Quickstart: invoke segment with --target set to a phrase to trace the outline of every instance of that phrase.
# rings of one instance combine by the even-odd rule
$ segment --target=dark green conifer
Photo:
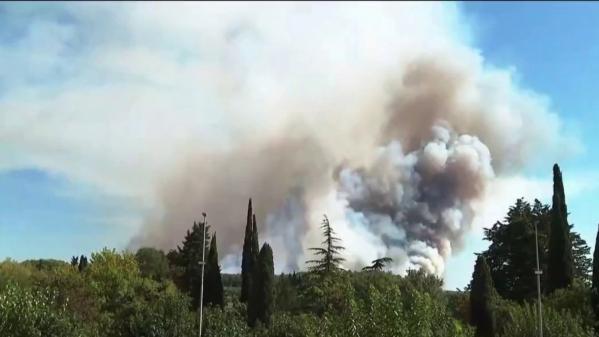
[[[204,300],[204,304],[218,305],[222,307],[224,306],[224,292],[220,267],[218,263],[218,254],[216,238],[216,234],[214,234],[211,241],[206,265]]]
[[[86,256],[82,255],[81,256],[79,259],[78,271],[79,270],[81,272],[86,268],[88,264],[88,260]]]
[[[592,276],[591,297],[591,301],[593,309],[595,315],[595,319],[596,329],[599,328],[599,228],[596,237],[596,242],[594,247],[593,260]]]
[[[192,306],[195,310],[199,307],[201,290],[201,276],[202,248],[204,246],[204,258],[208,257],[208,252],[210,240],[209,225],[194,222],[192,229],[187,231],[182,246],[178,246],[177,249],[170,252],[168,257],[176,274],[173,276],[175,282],[181,290],[189,294],[192,299]],[[205,241],[203,241],[204,233],[205,230]]]
[[[495,292],[489,268],[483,256],[479,255],[477,259],[472,277],[470,296],[471,322],[476,329],[476,337],[490,337],[494,336],[496,324],[495,317],[492,307],[492,303],[495,295]]]
[[[252,263],[254,259],[254,255],[252,251],[252,239],[253,221],[252,201],[250,197],[248,204],[248,208],[246,222],[245,232],[242,255],[241,276],[242,281],[241,285],[241,289],[240,302],[248,302],[251,278]]]
[[[260,250],[258,234],[256,219],[255,213],[254,215],[253,213],[252,220],[252,252],[254,257],[254,261],[256,261],[258,257]]]
[[[247,313],[248,325],[254,327],[258,321],[262,322],[264,325],[269,326],[271,322],[271,317],[274,307],[274,269],[272,249],[266,242],[260,251],[255,267],[252,273],[252,287],[247,308]]]
[[[574,276],[574,263],[572,249],[572,244],[569,231],[570,227],[567,222],[567,218],[564,192],[561,172],[556,164],[553,168],[554,178],[553,176],[554,185],[553,202],[551,212],[551,222],[548,251],[548,263],[547,288],[550,293],[558,289],[565,288],[572,284]]]

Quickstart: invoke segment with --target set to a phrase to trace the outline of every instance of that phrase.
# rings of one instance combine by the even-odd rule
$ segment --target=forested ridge
[[[240,219],[239,241],[242,248],[240,274],[222,274],[217,244],[218,224],[209,227],[204,219],[193,223],[176,248],[166,252],[146,246],[134,252],[106,248],[89,256],[75,254],[70,261],[43,259],[18,262],[8,259],[0,263],[0,337],[169,337],[198,336],[200,332],[199,309],[203,303],[202,337],[298,337],[302,336],[343,337],[349,336],[376,337],[386,336],[411,337],[521,337],[538,335],[535,236],[535,226],[538,233],[545,337],[599,335],[599,254],[596,248],[592,259],[588,246],[568,220],[568,210],[561,169],[556,164],[553,168],[553,197],[550,205],[534,200],[518,199],[509,209],[505,217],[485,229],[484,239],[490,242],[487,250],[478,253],[470,285],[454,291],[443,290],[442,280],[421,270],[409,270],[404,276],[390,273],[393,258],[381,256],[361,270],[347,270],[343,267],[345,245],[335,231],[335,225],[324,214],[321,225],[322,245],[308,248],[307,255],[312,256],[301,271],[276,275],[274,269],[277,254],[268,243],[261,241],[251,198],[247,206],[247,218]],[[200,289],[204,262],[204,289]]]

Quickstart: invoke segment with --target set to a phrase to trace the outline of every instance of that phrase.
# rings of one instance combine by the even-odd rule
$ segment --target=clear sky
[[[0,103],[5,103],[0,113],[0,154],[0,259],[10,257],[19,260],[42,257],[68,259],[71,255],[88,254],[105,246],[123,248],[139,227],[145,211],[131,196],[128,190],[120,191],[123,181],[134,186],[148,177],[130,172],[129,168],[144,164],[129,156],[118,157],[111,166],[102,167],[101,171],[118,173],[121,167],[128,167],[127,175],[114,174],[121,180],[106,182],[101,174],[79,170],[99,146],[91,141],[72,151],[77,154],[75,169],[66,168],[66,150],[62,146],[71,140],[65,136],[64,143],[44,143],[49,136],[34,126],[23,129],[14,115],[27,113],[25,109],[10,104],[16,94],[24,96],[41,88],[45,96],[50,97],[73,86],[86,87],[112,83],[116,75],[98,68],[92,81],[73,81],[70,75],[90,65],[78,63],[79,56],[93,53],[97,44],[105,43],[119,27],[104,23],[107,31],[77,31],[86,26],[79,22],[69,25],[70,16],[64,16],[50,4],[0,4]],[[543,95],[549,100],[552,111],[557,111],[566,133],[575,134],[583,147],[582,151],[560,162],[564,176],[571,222],[592,247],[599,219],[599,134],[597,130],[599,103],[599,3],[468,2],[457,5],[468,31],[469,43],[480,52],[489,65],[514,69],[519,84]],[[445,286],[450,289],[465,286],[471,276],[473,253],[486,248],[479,229],[468,235],[464,248],[448,261]],[[131,132],[115,124],[108,117],[84,125],[76,131],[84,135],[92,125],[103,125],[101,141],[116,153],[129,145],[116,140],[123,134],[139,140],[136,132],[144,132],[144,125]],[[524,174],[544,185],[543,190],[550,190],[551,166],[532,166],[524,169]],[[177,55],[178,62],[184,64],[187,59],[203,53],[185,44]],[[131,72],[118,74],[132,83],[156,80],[141,76],[130,65]],[[146,39],[145,35],[132,29],[113,44],[126,44],[137,38]],[[97,23],[103,20],[101,10],[85,12],[79,19]],[[30,36],[24,40],[29,22],[33,22],[49,35]],[[18,147],[12,144],[21,140],[17,132],[28,132],[39,134],[35,144],[27,138]],[[118,65],[121,60],[108,53],[105,59],[91,59],[101,65],[111,62]],[[119,193],[110,193],[98,188],[98,184],[114,184]],[[191,109],[182,99],[175,99],[164,104],[175,104],[182,110]],[[74,109],[64,123],[65,135],[72,131],[67,119],[78,115]],[[177,125],[166,117],[151,117],[166,125]],[[167,133],[151,135],[158,145],[162,137],[176,137]],[[165,82],[177,80],[165,69]],[[165,83],[163,90],[173,90],[172,83]],[[35,162],[37,151],[46,155]],[[576,176],[576,184],[569,184],[569,177]],[[542,201],[549,202],[548,195],[539,195]],[[109,111],[113,102],[103,101]],[[169,42],[160,41],[166,48],[170,48]],[[44,123],[44,119],[33,119],[35,123]],[[181,96],[189,88],[180,88]],[[522,195],[530,196],[530,191],[522,191]],[[145,62],[156,61],[148,57]],[[189,124],[197,123],[190,118]]]

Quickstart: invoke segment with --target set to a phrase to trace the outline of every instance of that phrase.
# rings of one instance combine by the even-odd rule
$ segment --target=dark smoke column
[[[346,213],[353,226],[365,229],[380,238],[385,248],[385,256],[390,256],[401,264],[407,261],[409,267],[420,267],[431,273],[443,276],[445,260],[455,248],[461,245],[464,234],[469,230],[475,213],[473,202],[483,196],[487,184],[494,175],[489,149],[477,137],[457,134],[446,123],[432,126],[429,138],[421,140],[421,148],[406,153],[399,141],[393,141],[380,149],[379,157],[369,167],[341,169],[338,177],[339,195],[347,204]]]

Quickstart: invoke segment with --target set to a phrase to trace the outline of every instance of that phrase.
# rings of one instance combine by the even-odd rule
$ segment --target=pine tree
[[[596,327],[599,328],[599,228],[596,237],[596,242],[594,248],[593,258],[592,277],[591,297],[591,301],[593,309],[595,316]]]
[[[79,263],[79,257],[75,256],[74,255],[71,259],[71,266],[76,267],[78,267]]]
[[[471,322],[476,328],[476,337],[490,337],[494,336],[496,322],[494,313],[492,309],[492,302],[495,296],[495,292],[489,268],[483,256],[479,255],[477,259],[472,277],[470,295]]]
[[[553,169],[554,177],[554,186],[553,203],[551,213],[551,225],[548,252],[548,290],[550,293],[558,289],[565,288],[572,284],[574,276],[574,263],[572,251],[572,244],[569,231],[570,227],[567,222],[566,205],[561,172],[556,164]]]
[[[264,325],[269,326],[271,321],[271,316],[274,309],[274,269],[272,249],[266,242],[260,251],[255,267],[252,273],[252,287],[248,303],[247,310],[248,326],[255,327],[257,320],[261,321]]]
[[[326,248],[316,247],[309,250],[315,251],[315,255],[320,257],[320,259],[315,259],[307,261],[307,263],[312,265],[309,268],[310,271],[320,274],[329,274],[340,269],[340,265],[345,259],[340,256],[340,252],[346,248],[338,244],[341,240],[335,236],[334,230],[332,228],[326,215],[324,217],[321,227],[325,239],[322,243]]]
[[[364,267],[362,270],[365,271],[382,271],[384,267],[393,261],[393,259],[388,257],[384,257],[382,258],[376,259],[372,261],[372,265]]]
[[[204,303],[207,304],[218,305],[222,307],[224,306],[224,292],[220,267],[218,263],[218,253],[216,239],[216,234],[214,234],[211,241],[207,260],[205,280]]]
[[[174,266],[177,273],[174,277],[176,283],[182,291],[188,293],[192,299],[192,307],[195,309],[199,308],[201,288],[201,275],[202,247],[204,247],[204,258],[208,255],[209,244],[210,242],[209,225],[194,222],[192,229],[187,231],[182,246],[178,246],[176,251],[171,251],[168,256],[170,261]],[[205,235],[206,241],[203,242],[204,231],[206,231]]]
[[[240,302],[247,302],[249,295],[249,293],[251,278],[252,263],[254,258],[254,255],[252,251],[252,241],[253,219],[252,202],[251,198],[249,199],[247,215],[242,255],[241,276],[242,280],[241,289]]]

